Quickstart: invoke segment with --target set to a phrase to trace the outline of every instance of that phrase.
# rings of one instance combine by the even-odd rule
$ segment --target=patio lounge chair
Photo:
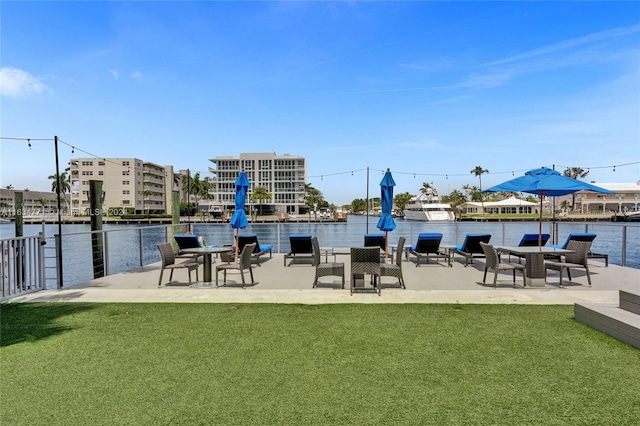
[[[269,252],[269,258],[272,258],[272,251],[273,245],[261,245],[258,241],[257,234],[242,234],[238,236],[238,250],[242,251],[245,245],[250,244],[256,244],[252,254],[252,257],[256,259],[258,267],[260,265],[260,257],[265,254]]]
[[[465,257],[465,262],[464,266],[467,267],[469,263],[473,263],[473,257],[485,257],[484,252],[479,244],[480,242],[489,243],[491,236],[490,234],[467,233],[462,244],[458,246],[454,249],[454,253],[460,254]]]
[[[415,245],[411,247],[408,254],[416,256],[416,267],[420,266],[421,260],[422,258],[426,258],[429,264],[429,258],[435,258],[438,264],[438,259],[442,258],[447,260],[448,266],[452,266],[449,253],[440,250],[440,245],[443,235],[442,233],[420,233]]]
[[[226,285],[227,270],[235,270],[240,272],[243,290],[245,287],[245,282],[244,271],[249,270],[252,285],[254,283],[254,279],[252,269],[252,264],[251,260],[253,251],[256,245],[255,242],[251,244],[245,244],[239,257],[239,262],[225,263],[216,266],[216,287],[218,287],[218,273],[221,269],[223,272],[223,285]]]
[[[538,245],[539,234],[535,234],[531,233],[532,234],[524,234],[521,240],[518,245],[518,247],[527,247],[532,246],[534,247]],[[550,237],[550,234],[541,234],[540,237],[541,237],[540,242],[542,246],[546,245],[546,244]],[[514,254],[515,257],[522,258],[526,256],[520,255]],[[509,253],[509,261],[511,256],[511,253]]]
[[[161,265],[161,269],[158,286],[162,286],[162,278],[165,269],[170,269],[170,274],[169,281],[173,280],[172,279],[174,269],[187,269],[189,276],[189,284],[191,284],[191,271],[196,270],[196,281],[198,281],[198,262],[194,260],[190,260],[180,263],[176,263],[173,249],[170,243],[162,243],[157,245],[161,255],[162,260]]]
[[[551,245],[551,247],[567,249],[568,245],[570,241],[580,241],[593,242],[597,234],[590,232],[583,232],[579,233],[570,233],[563,245]],[[599,258],[605,260],[605,266],[608,266],[608,254],[594,253],[590,250],[588,254],[588,258]],[[560,257],[556,256],[549,256],[548,259],[558,261]]]
[[[309,258],[313,259],[313,253],[312,234],[290,234],[289,238],[290,242],[290,252],[284,255],[284,266],[287,266],[287,259],[291,258],[292,260],[290,264],[294,262],[296,258]]]
[[[399,255],[396,256],[396,262],[389,264],[383,263],[380,267],[380,281],[379,286],[383,285],[382,284],[381,279],[384,276],[389,276],[397,278],[401,288],[406,289],[406,288],[402,272],[402,256],[401,254],[403,250],[405,241],[405,237],[399,237],[397,246]]]
[[[326,276],[340,276],[342,279],[342,289],[344,289],[345,283],[345,267],[344,263],[339,263],[335,262],[331,263],[322,263],[321,260],[320,249],[318,241],[316,237],[311,238],[313,250],[312,257],[313,255],[313,264],[316,268],[313,288],[317,287],[318,283],[318,278]]]
[[[562,278],[563,272],[566,268],[569,280],[571,281],[571,276],[570,269],[580,268],[585,269],[589,286],[591,287],[591,282],[588,264],[588,254],[592,243],[589,241],[582,241],[572,240],[568,242],[566,249],[573,251],[563,255],[565,261],[551,261],[545,262],[545,280],[546,278],[546,270],[549,269],[558,270],[560,274],[559,281],[559,286],[562,287]]]
[[[380,296],[381,292],[381,287],[378,282],[381,272],[380,255],[380,249],[377,247],[350,247],[351,261],[351,275],[350,292],[352,295],[356,286],[356,280],[362,280],[362,287],[358,287],[362,290],[364,287],[364,275],[368,274],[372,275],[372,281],[374,285],[374,290],[377,286],[377,291]]]
[[[520,270],[523,275],[523,284],[526,288],[526,268],[524,265],[513,263],[506,263],[500,262],[498,254],[494,246],[480,241],[480,245],[485,255],[486,260],[485,265],[483,278],[482,282],[484,286],[486,282],[487,271],[490,269],[494,271],[493,287],[496,288],[498,272],[502,270],[513,270],[513,285],[515,288],[516,278],[516,270]]]

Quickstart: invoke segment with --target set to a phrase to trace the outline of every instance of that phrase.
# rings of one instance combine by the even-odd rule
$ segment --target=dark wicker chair
[[[378,283],[381,272],[380,255],[380,249],[379,245],[374,247],[351,247],[350,251],[351,257],[351,276],[350,291],[352,295],[355,289],[356,279],[360,279],[364,280],[364,275],[368,274],[372,276],[373,283],[379,295],[381,294],[381,287]]]
[[[180,263],[175,263],[175,255],[172,247],[170,243],[162,243],[157,245],[161,255],[162,260],[161,269],[158,286],[161,286],[162,282],[163,273],[166,268],[170,270],[169,282],[172,280],[173,272],[176,269],[187,269],[189,277],[189,284],[191,284],[191,271],[196,270],[196,281],[198,281],[198,269],[199,263],[195,260],[190,260]]]
[[[545,279],[546,277],[546,269],[558,270],[560,275],[559,280],[559,286],[562,287],[563,281],[563,271],[566,270],[570,282],[571,280],[570,269],[585,269],[589,286],[592,286],[588,264],[588,256],[592,242],[584,241],[570,240],[565,249],[573,251],[563,255],[565,261],[549,261],[545,262]]]
[[[342,287],[344,290],[345,282],[345,267],[344,263],[339,263],[335,262],[331,263],[322,263],[321,260],[319,243],[316,237],[311,237],[313,252],[313,264],[316,268],[313,288],[317,287],[319,278],[326,276],[340,276],[342,279]]]
[[[401,254],[403,250],[405,241],[405,237],[399,237],[397,248],[397,254],[395,263],[388,264],[384,263],[380,265],[380,277],[389,276],[397,278],[401,288],[406,289],[402,271],[402,256]],[[380,282],[379,287],[382,283]]]
[[[486,259],[482,284],[485,285],[486,281],[487,272],[490,268],[494,273],[493,285],[496,289],[497,281],[497,277],[500,270],[512,270],[513,274],[513,286],[516,287],[516,270],[520,270],[523,275],[523,286],[526,287],[526,268],[524,265],[517,263],[506,263],[500,262],[498,254],[494,246],[480,241],[480,245],[484,253]]]
[[[218,273],[221,269],[223,272],[223,285],[226,285],[227,270],[236,270],[240,272],[242,284],[242,288],[244,289],[246,284],[245,280],[244,271],[248,270],[250,274],[251,282],[254,285],[254,279],[252,269],[252,264],[251,260],[252,254],[255,248],[255,243],[250,244],[246,244],[243,248],[239,256],[239,262],[223,263],[217,266],[216,267],[216,288],[218,285]]]

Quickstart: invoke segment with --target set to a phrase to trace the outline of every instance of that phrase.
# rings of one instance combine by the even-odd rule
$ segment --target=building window
[[[130,201],[128,200],[121,200],[121,205],[130,205]]]
[[[85,176],[91,176],[93,175],[93,171],[88,171],[84,170],[86,171],[82,171],[82,175]]]
[[[130,171],[128,170],[123,170],[122,173],[123,176],[127,176],[130,175]]]
[[[104,171],[98,171],[98,175],[101,176],[105,175],[104,174]]]
[[[103,161],[99,161],[98,164],[100,166],[104,166],[105,164],[105,162]]]
[[[130,195],[130,190],[124,190],[122,191],[123,195]]]
[[[127,180],[123,180],[125,181],[122,181],[122,185],[129,185],[130,183],[131,182]]]
[[[128,161],[122,161],[122,166],[128,167],[130,164],[130,162]]]
[[[82,161],[81,164],[83,166],[93,166],[93,161]]]

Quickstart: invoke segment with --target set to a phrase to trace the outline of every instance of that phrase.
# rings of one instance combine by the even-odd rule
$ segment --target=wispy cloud
[[[109,70],[109,73],[112,75],[115,80],[119,80],[119,72],[116,70]]]
[[[484,67],[499,65],[521,61],[554,53],[564,50],[612,38],[621,37],[640,32],[640,24],[631,26],[611,29],[586,35],[586,36],[571,39],[550,45],[545,46],[505,58],[483,64]]]
[[[14,98],[27,97],[34,95],[45,94],[53,94],[53,90],[36,77],[25,71],[16,68],[8,67],[4,67],[0,69],[0,95]]]
[[[141,72],[137,70],[137,71],[134,72],[129,76],[133,79],[139,82],[142,80],[143,76],[142,72]]]

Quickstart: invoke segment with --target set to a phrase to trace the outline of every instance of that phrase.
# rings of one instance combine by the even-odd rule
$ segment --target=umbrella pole
[[[235,244],[235,257],[237,260],[238,256],[238,249],[239,235],[239,231],[240,230],[236,229]]]
[[[388,231],[385,231],[385,263],[387,262],[388,256]]]
[[[543,202],[542,204],[543,196],[541,192],[540,197],[540,202],[539,221],[539,228],[538,243],[538,247],[540,248],[542,244],[541,239],[542,241],[542,210]]]

